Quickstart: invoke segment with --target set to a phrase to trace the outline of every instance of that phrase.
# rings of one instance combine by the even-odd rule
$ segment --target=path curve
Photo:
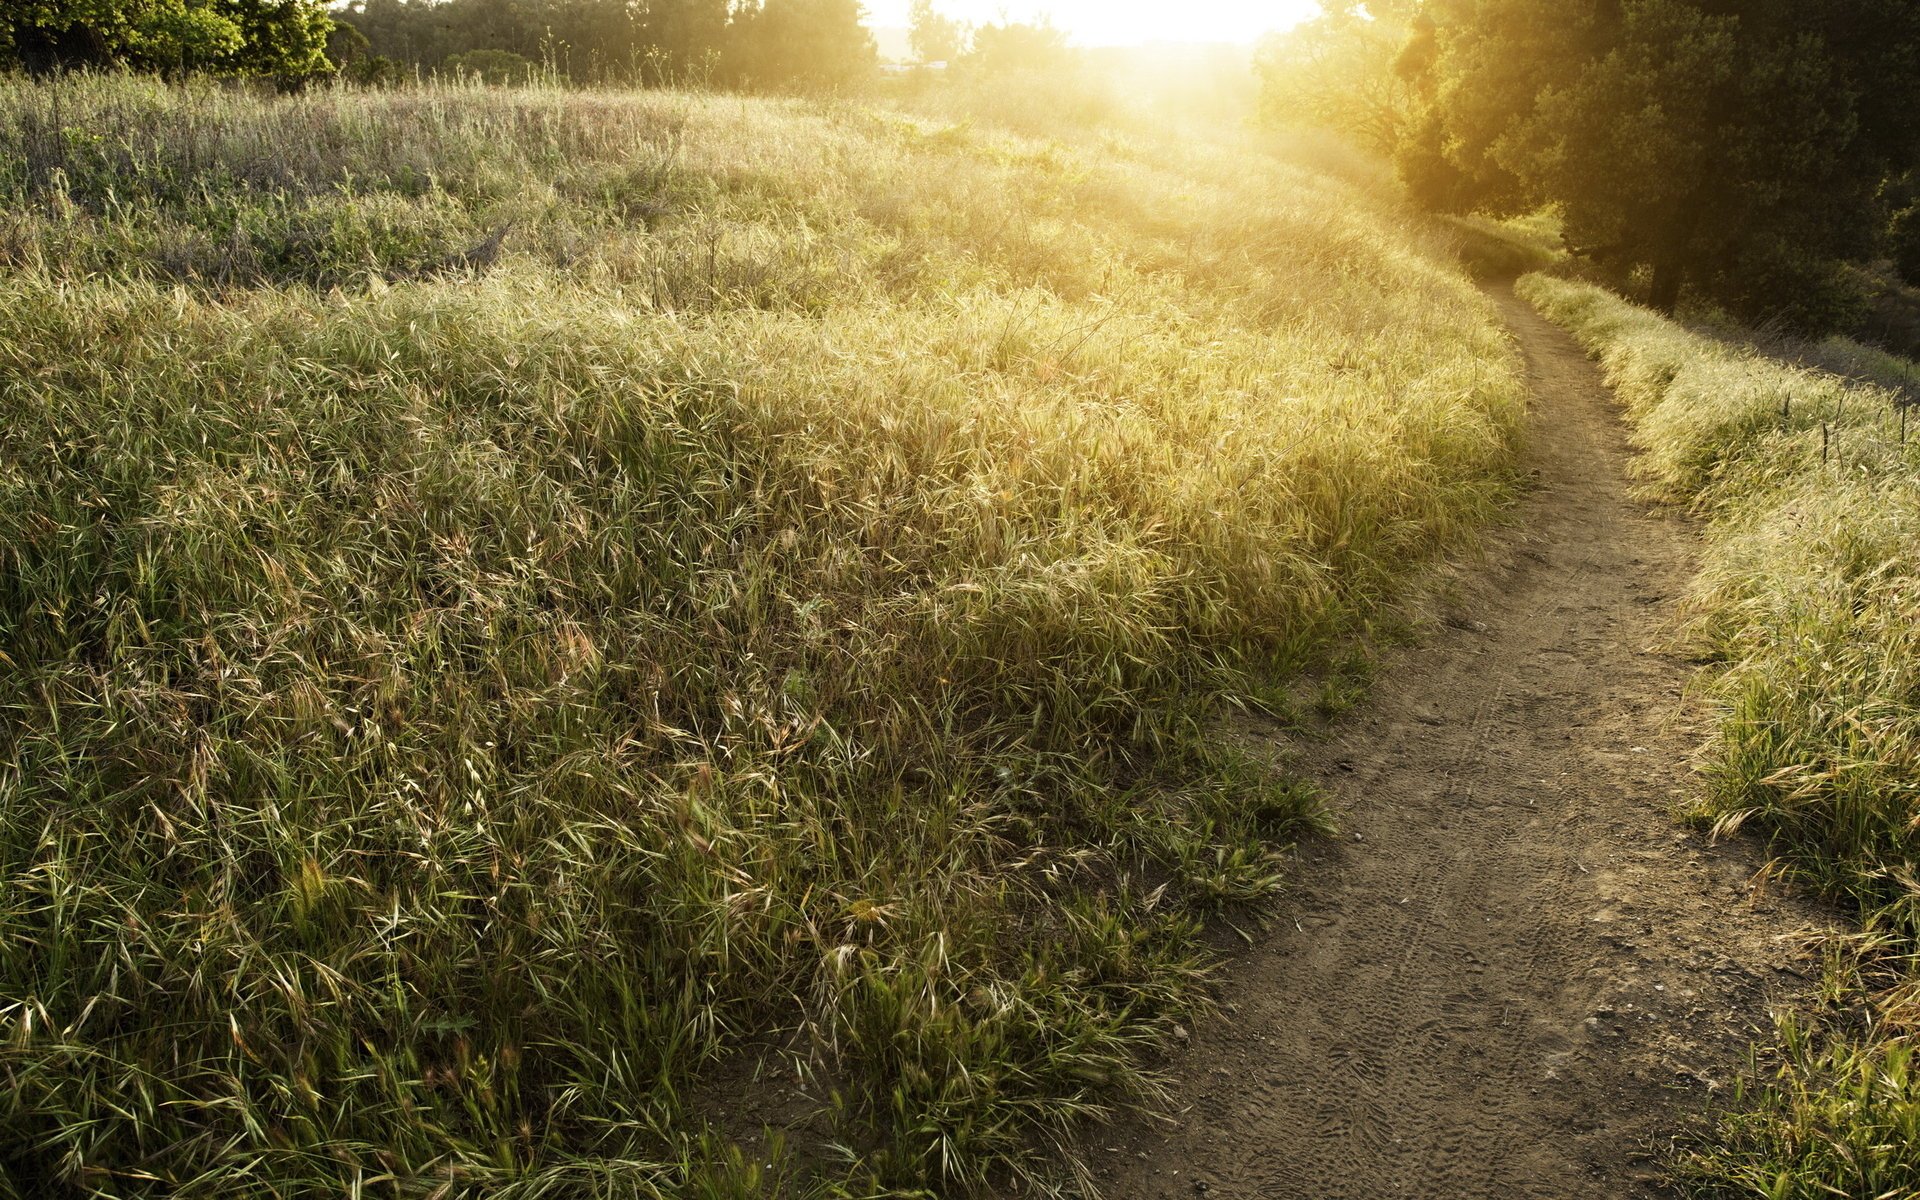
[[[1191,1048],[1168,1066],[1177,1081],[1171,1121],[1131,1121],[1093,1135],[1094,1179],[1108,1200],[1474,1198],[1608,1199],[1658,1193],[1660,1148],[1739,1068],[1771,1005],[1805,989],[1804,932],[1812,914],[1752,886],[1759,862],[1750,846],[1714,847],[1675,826],[1672,812],[1698,732],[1687,725],[1688,665],[1660,649],[1693,563],[1694,541],[1682,521],[1628,496],[1626,432],[1595,367],[1566,335],[1501,286],[1491,293],[1526,357],[1535,403],[1525,462],[1535,482],[1483,562],[1464,571],[1430,637],[1388,658],[1368,707],[1287,753],[1329,787],[1341,835],[1305,850],[1294,867],[1295,889],[1271,931],[1228,972],[1223,1015],[1195,1031]]]

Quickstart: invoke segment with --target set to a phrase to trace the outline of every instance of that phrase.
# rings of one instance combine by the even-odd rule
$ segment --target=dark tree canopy
[[[1877,253],[1889,223],[1883,183],[1920,160],[1920,7],[1909,0],[1433,0],[1400,65],[1422,98],[1398,157],[1414,196],[1442,209],[1506,212],[1550,202],[1561,209],[1569,245],[1621,273],[1649,271],[1651,301],[1669,308],[1689,286],[1748,318],[1780,317],[1804,326],[1830,324],[1844,316],[1848,296],[1838,264]]]
[[[367,38],[372,53],[431,72],[475,51],[502,51],[545,65],[578,82],[697,83],[714,80],[755,87],[810,88],[837,86],[871,70],[876,58],[857,0],[767,0],[729,5],[728,0],[353,0],[339,14]]]
[[[362,33],[375,55],[425,68],[453,68],[450,59],[475,52],[509,54],[530,62],[546,62],[557,53],[568,60],[559,64],[582,78],[597,79],[615,64],[624,69],[630,54],[634,22],[624,4],[559,3],[527,3],[523,0],[356,0],[338,9],[338,19]]]
[[[844,85],[872,73],[878,59],[873,38],[863,24],[860,0],[746,0],[735,7],[722,63],[730,80],[751,86],[830,88]]]
[[[1889,223],[1890,253],[1897,275],[1908,284],[1920,288],[1920,166],[1891,181],[1885,190],[1885,199],[1892,216]]]
[[[192,71],[234,75],[304,76],[330,70],[325,48],[332,25],[321,0],[7,0],[0,14],[0,66],[19,65],[32,70],[118,66],[174,72]]]

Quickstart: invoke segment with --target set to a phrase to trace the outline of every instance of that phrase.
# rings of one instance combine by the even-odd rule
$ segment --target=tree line
[[[858,0],[359,0],[331,5],[320,0],[9,0],[0,15],[0,66],[40,70],[119,66],[173,73],[268,76],[293,80],[337,71],[360,82],[380,82],[426,71],[471,72],[499,82],[545,69],[580,83],[708,82],[747,87],[833,87],[871,73],[878,57]]]
[[[377,75],[392,71],[449,67],[494,77],[544,67],[585,82],[710,83],[729,86],[822,88],[848,85],[872,73],[878,56],[856,0],[353,0],[334,14],[341,27],[334,54],[350,74]],[[930,0],[914,0],[909,11],[911,49],[922,62],[963,60],[990,69],[1048,68],[1068,54],[1066,34],[1046,21],[967,24],[941,13]]]
[[[166,72],[301,79],[336,72],[352,82],[379,84],[440,72],[507,84],[545,75],[585,84],[689,84],[798,90],[843,88],[873,74],[878,54],[858,0],[8,0],[0,13],[0,69],[130,68]],[[1064,33],[1047,22],[967,25],[941,13],[930,0],[912,0],[910,43],[921,61],[961,60],[988,69],[1051,68],[1069,55]]]
[[[1806,330],[1842,327],[1858,312],[1867,283],[1857,264],[1890,259],[1915,284],[1920,280],[1920,4],[1905,0],[1373,0],[1327,3],[1325,16],[1267,44],[1260,61],[1269,116],[1336,126],[1392,156],[1411,195],[1432,210],[1510,215],[1550,205],[1558,210],[1568,247],[1602,273],[1637,286],[1649,301],[1667,310],[1692,294],[1750,320],[1778,320]]]
[[[878,56],[857,0],[510,0],[355,0],[335,13],[343,33],[336,36],[336,56],[349,74],[375,77],[398,70],[473,69],[487,76],[545,67],[574,81],[594,83],[707,83],[751,87],[834,87],[871,74]]]

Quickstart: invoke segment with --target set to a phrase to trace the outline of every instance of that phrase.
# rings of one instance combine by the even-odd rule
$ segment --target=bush
[[[389,86],[402,81],[409,76],[403,64],[381,55],[371,55],[353,60],[341,69],[340,76],[343,80],[356,85],[371,87]]]
[[[488,84],[524,84],[532,80],[538,65],[519,54],[501,50],[479,49],[449,56],[442,65],[442,71],[454,79],[475,79]]]

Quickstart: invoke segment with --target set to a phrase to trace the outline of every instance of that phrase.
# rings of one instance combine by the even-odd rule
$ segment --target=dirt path
[[[1537,482],[1484,564],[1465,572],[1446,622],[1386,665],[1367,709],[1336,724],[1327,740],[1292,747],[1301,765],[1328,783],[1341,837],[1308,849],[1294,868],[1298,891],[1262,944],[1242,956],[1227,979],[1224,1016],[1195,1031],[1191,1050],[1170,1066],[1179,1081],[1172,1123],[1123,1125],[1095,1137],[1096,1180],[1110,1200],[1191,1196],[1378,1200],[1382,1197],[1622,1197],[1657,1193],[1659,1149],[1738,1067],[1770,1004],[1807,987],[1799,945],[1811,914],[1750,887],[1758,861],[1751,846],[1713,847],[1674,826],[1670,810],[1698,733],[1685,724],[1687,665],[1658,649],[1691,568],[1692,538],[1682,523],[1628,498],[1624,429],[1594,367],[1567,336],[1501,288],[1495,295],[1528,360],[1537,403],[1528,458]]]

